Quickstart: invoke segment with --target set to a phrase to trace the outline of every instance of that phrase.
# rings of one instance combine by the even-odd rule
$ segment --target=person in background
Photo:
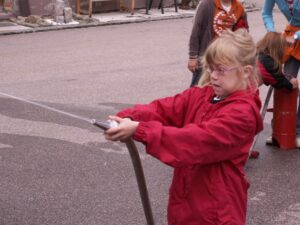
[[[257,44],[257,48],[258,60],[257,64],[260,77],[261,77],[261,84],[270,85],[274,87],[279,89],[284,88],[291,91],[293,89],[298,87],[298,83],[297,78],[291,77],[290,80],[283,74],[283,58],[285,50],[287,43],[283,34],[276,32],[267,32],[264,36]],[[266,144],[272,144],[272,138],[271,136],[266,139]]]
[[[281,33],[275,32],[268,32],[257,44],[258,63],[258,67],[260,78],[261,76],[262,82],[266,85],[270,85],[277,89],[284,88],[291,90],[298,87],[298,83],[297,79],[293,77],[289,80],[283,73],[283,58],[285,50],[287,43],[284,37]]]
[[[199,86],[192,87],[174,96],[155,100],[149,104],[141,105],[126,109],[109,118],[118,122],[119,126],[106,130],[105,134],[106,140],[123,141],[131,137],[146,145],[146,152],[166,164],[174,168],[173,180],[170,188],[168,210],[168,225],[203,224],[207,225],[226,224],[245,225],[247,201],[247,191],[249,184],[246,178],[244,169],[252,143],[256,134],[262,130],[262,119],[260,113],[261,104],[257,90],[258,80],[256,69],[256,48],[252,38],[244,28],[235,32],[227,30],[209,46],[204,54],[202,63],[204,71]]]
[[[300,35],[300,0],[265,0],[262,12],[262,16],[267,32],[275,32],[275,26],[273,18],[273,9],[276,4],[288,22],[284,32],[284,35],[289,46],[286,47],[283,61],[284,65],[284,75],[289,79],[297,77],[299,72],[300,60],[300,41],[299,43]],[[300,105],[299,103],[298,110],[296,135],[297,135],[296,145],[300,148]],[[299,101],[300,104],[300,99],[299,97]]]
[[[191,87],[198,84],[202,72],[201,57],[205,50],[211,41],[215,38],[220,36],[224,30],[228,29],[233,31],[239,28],[244,28],[248,29],[248,24],[246,14],[243,5],[237,0],[201,0],[197,8],[193,26],[189,42],[189,58],[187,67],[193,74],[191,83],[190,85]]]

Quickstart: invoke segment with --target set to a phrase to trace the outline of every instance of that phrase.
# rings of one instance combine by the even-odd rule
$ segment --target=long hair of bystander
[[[287,43],[285,38],[284,38],[283,34],[276,32],[269,32],[264,35],[264,36],[257,44],[257,54],[262,53],[268,55],[273,59],[275,63],[274,66],[276,70],[278,68],[278,72],[282,71],[283,58],[284,56],[285,48],[287,47]]]

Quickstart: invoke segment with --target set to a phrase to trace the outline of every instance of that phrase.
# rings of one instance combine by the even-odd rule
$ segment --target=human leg
[[[284,72],[285,76],[292,78],[293,77],[297,77],[299,71],[300,61],[295,58],[291,56],[286,62],[284,65]]]
[[[192,76],[192,80],[190,86],[191,87],[192,87],[198,84],[199,81],[202,73],[202,69],[200,66],[199,68],[194,71],[196,72],[193,72]]]
[[[284,66],[284,74],[288,76],[289,77],[297,77],[298,73],[299,73],[300,61],[293,57],[290,57],[287,61]],[[297,120],[296,129],[297,143],[297,147],[300,147],[300,99],[298,96],[298,103]]]

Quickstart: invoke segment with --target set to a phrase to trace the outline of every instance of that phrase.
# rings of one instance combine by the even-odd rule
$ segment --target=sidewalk
[[[195,13],[195,9],[187,10],[182,10],[178,8],[178,12],[175,12],[175,8],[174,7],[170,8],[164,8],[164,14],[162,14],[160,9],[151,9],[147,15],[144,9],[135,10],[134,14],[132,15],[128,12],[114,12],[93,14],[91,19],[86,16],[76,17],[71,23],[65,24],[56,24],[53,20],[49,19],[44,20],[49,24],[46,26],[40,26],[34,27],[26,26],[22,25],[16,21],[8,20],[0,20],[0,35],[4,35],[24,33],[40,32],[45,31],[65,29],[70,29],[88,27],[110,25],[122,24],[131,23],[146,22],[160,20],[178,19],[185,18],[189,18],[193,17]],[[258,10],[260,9],[254,6],[246,8],[246,12]]]

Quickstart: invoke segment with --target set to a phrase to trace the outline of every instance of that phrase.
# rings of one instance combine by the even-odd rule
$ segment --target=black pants
[[[300,61],[293,57],[290,57],[284,65],[284,74],[288,77],[294,77],[296,78],[299,72],[300,62]],[[296,133],[297,137],[300,137],[300,97],[298,97],[298,105],[297,118],[297,122]]]
[[[201,77],[202,72],[202,68],[200,66],[199,68],[194,71],[196,72],[193,72],[192,76],[192,80],[190,86],[191,87],[196,86],[194,85],[198,85],[198,83]]]

